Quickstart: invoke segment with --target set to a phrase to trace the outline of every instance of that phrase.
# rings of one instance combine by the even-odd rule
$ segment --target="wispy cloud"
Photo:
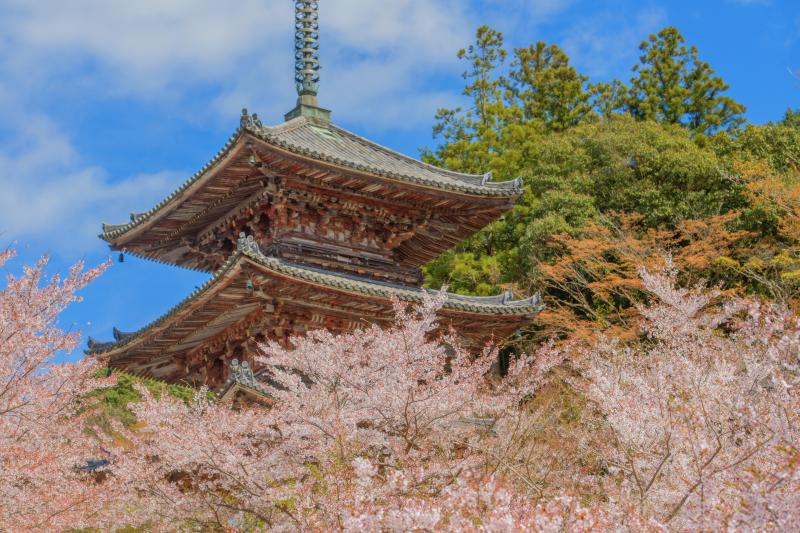
[[[5,35],[14,53],[0,58],[0,65],[7,78],[37,80],[40,86],[55,78],[62,84],[84,85],[107,97],[156,98],[200,84],[209,84],[217,94],[213,110],[227,117],[245,103],[260,109],[263,116],[278,117],[292,105],[292,2],[281,0],[238,0],[235,8],[215,0],[138,0],[134,2],[106,0],[38,0],[0,0],[0,35]],[[463,1],[395,0],[386,3],[372,0],[339,0],[322,3],[320,8],[323,21],[323,101],[353,121],[364,117],[363,108],[378,105],[387,112],[370,115],[371,126],[379,125],[386,115],[385,126],[397,126],[392,120],[409,101],[432,110],[440,98],[440,89],[430,88],[430,105],[425,106],[426,79],[455,67],[454,51],[467,42],[474,26]],[[418,114],[411,112],[406,120],[415,120]]]
[[[102,168],[83,164],[70,143],[49,120],[43,117],[29,117],[28,122],[16,129],[17,140],[15,146],[8,144],[0,148],[0,180],[3,190],[0,200],[0,233],[2,240],[21,239],[46,242],[51,251],[80,254],[97,246],[98,220],[114,220],[132,206],[144,209],[161,197],[178,178],[174,172],[140,175],[112,182]]]
[[[84,163],[70,141],[51,120],[42,115],[26,114],[22,121],[19,111],[7,94],[4,100],[0,90],[0,115],[4,116],[4,127],[11,135],[6,134],[0,144],[0,208],[0,242],[20,239],[37,242],[57,253],[81,254],[97,246],[98,220],[116,218],[133,204],[143,209],[165,193],[170,183],[175,181],[177,174],[170,172],[135,176],[113,182],[103,169]]]
[[[564,48],[579,68],[593,77],[607,77],[611,74],[616,75],[634,64],[637,56],[638,46],[650,34],[665,24],[666,13],[661,8],[647,8],[625,17],[620,17],[615,13],[597,15],[590,20],[583,20],[576,23],[567,31],[567,37],[564,41]]]
[[[75,149],[75,145],[46,108],[64,105],[74,95],[91,94],[95,99],[122,102],[137,99],[181,113],[191,105],[182,95],[202,87],[211,103],[204,115],[230,122],[243,104],[259,111],[263,117],[276,121],[294,105],[292,33],[293,3],[286,0],[238,0],[235,6],[215,0],[38,0],[0,0],[0,163],[0,235],[4,239],[42,239],[55,248],[77,252],[95,247],[99,220],[119,221],[120,213],[149,207],[184,177],[173,171],[128,177],[113,176]],[[323,76],[322,103],[333,108],[339,118],[377,128],[413,127],[427,120],[453,96],[437,86],[434,78],[456,68],[455,51],[469,40],[473,25],[465,5],[457,0],[395,0],[386,3],[369,0],[339,0],[322,3],[323,35]]]
[[[274,47],[266,46],[279,35],[285,35],[290,29],[281,21],[289,20],[291,3],[277,1],[239,0],[233,10],[229,4],[205,0],[140,0],[133,2],[114,0],[45,0],[34,2],[23,0],[0,0],[0,8],[3,12],[0,28],[16,46],[16,56],[44,58],[38,69],[48,70],[63,60],[72,72],[78,67],[93,69],[93,74],[104,77],[116,87],[136,91],[158,88],[183,81],[189,83],[226,76],[238,68],[241,59],[256,50],[269,52]],[[28,64],[28,68],[37,69],[37,64]]]
[[[523,45],[529,44],[531,33],[535,31],[536,27],[551,21],[555,17],[564,12],[578,2],[577,0],[483,0],[483,7],[484,14],[483,22],[490,22],[504,28],[511,38],[520,30],[527,35],[522,37]]]

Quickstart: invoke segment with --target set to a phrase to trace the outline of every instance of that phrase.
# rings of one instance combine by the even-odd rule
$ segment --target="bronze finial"
[[[307,0],[295,0],[295,77],[298,93],[301,97],[306,95],[316,97],[318,92],[320,78],[319,73],[319,27],[318,2]]]
[[[305,117],[324,124],[330,122],[331,114],[329,110],[319,107],[317,96],[320,82],[319,69],[319,26],[318,1],[310,0],[295,0],[295,78],[298,95],[297,106],[284,116],[286,121],[299,117]]]

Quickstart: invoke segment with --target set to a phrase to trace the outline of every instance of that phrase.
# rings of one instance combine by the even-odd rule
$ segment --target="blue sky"
[[[15,244],[20,258],[5,268],[12,273],[44,253],[52,255],[51,271],[62,271],[79,259],[92,266],[109,258],[107,247],[96,236],[102,222],[126,222],[129,212],[147,210],[210,159],[236,127],[241,106],[258,112],[265,122],[276,123],[294,104],[292,76],[292,0],[237,0],[236,4],[207,0],[0,0],[0,245]],[[456,50],[469,43],[476,27],[485,22],[504,32],[510,46],[522,46],[538,40],[557,43],[568,51],[578,69],[597,80],[629,79],[641,40],[667,25],[675,25],[732,87],[729,94],[748,107],[747,119],[757,124],[780,119],[786,109],[800,105],[800,52],[800,5],[794,0],[627,1],[577,0],[321,0],[322,74],[321,103],[334,111],[334,120],[343,126],[413,156],[430,143],[435,109],[459,105],[462,67],[455,58]],[[132,331],[161,315],[205,280],[206,276],[130,258],[113,266],[64,317],[64,326],[109,339],[113,325]]]

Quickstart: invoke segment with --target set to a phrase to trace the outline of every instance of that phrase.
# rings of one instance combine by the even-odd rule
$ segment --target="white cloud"
[[[547,22],[565,11],[574,4],[577,0],[483,0],[486,9],[490,10],[489,17],[500,27],[511,33],[520,29],[527,33],[534,31],[536,25]],[[529,42],[520,43],[521,47],[530,43]]]
[[[619,13],[609,13],[576,23],[568,31],[568,37],[564,40],[563,47],[570,56],[573,62],[579,69],[592,77],[601,77],[616,76],[625,71],[636,62],[639,44],[646,39],[649,34],[655,32],[663,26],[666,18],[665,12],[659,8],[642,9],[637,13],[623,16]]]
[[[235,6],[213,0],[139,0],[135,2],[124,0],[44,0],[36,2],[25,0],[0,0],[4,15],[0,27],[18,46],[18,52],[49,57],[51,63],[62,59],[87,58],[95,61],[124,77],[118,81],[127,84],[138,81],[150,86],[173,82],[188,74],[195,81],[228,74],[238,58],[256,49],[269,50],[263,45],[278,34],[287,34],[290,28],[281,21],[290,20],[291,3],[278,1],[238,0]]]
[[[22,121],[3,124],[10,127],[14,134],[0,144],[0,237],[3,242],[18,239],[41,242],[53,251],[79,254],[96,248],[100,220],[117,220],[132,205],[147,208],[160,198],[177,179],[177,174],[170,172],[136,176],[113,183],[102,169],[83,163],[70,142],[52,121],[41,115],[29,115]],[[3,100],[0,90],[0,112],[7,120],[19,118],[19,107],[9,105],[12,99]]]
[[[63,86],[86,87],[101,97],[163,99],[199,84],[210,84],[217,93],[212,109],[227,120],[245,103],[259,110],[264,118],[278,119],[293,106],[292,2],[285,0],[238,0],[235,5],[215,0],[37,0],[0,0],[0,35],[4,35],[13,54],[0,52],[0,71],[22,83],[42,86],[56,77]],[[469,41],[474,26],[464,2],[453,0],[393,0],[389,2],[370,0],[328,0],[321,4],[323,72],[322,101],[348,120],[369,118],[371,126],[396,127],[389,117],[397,117],[408,103],[423,107],[424,111],[411,110],[406,120],[428,119],[441,96],[439,89],[430,89],[430,102],[425,101],[427,79],[444,71],[457,71],[456,50]],[[362,109],[372,106],[387,110],[367,117]]]

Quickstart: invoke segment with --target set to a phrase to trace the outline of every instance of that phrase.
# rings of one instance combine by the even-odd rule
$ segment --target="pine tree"
[[[608,83],[602,82],[590,85],[590,90],[594,97],[594,108],[597,114],[603,119],[611,117],[612,115],[621,113],[626,110],[628,98],[629,90],[625,84],[618,80],[614,80]]]
[[[631,89],[628,101],[628,109],[636,118],[664,123],[681,124],[696,133],[709,134],[721,129],[733,130],[743,123],[744,106],[723,94],[729,87],[708,64],[698,59],[698,49],[693,46],[687,48],[685,39],[675,27],[667,27],[641,44],[640,64],[634,67],[635,76],[631,81]]]
[[[562,131],[578,124],[591,120],[596,117],[592,103],[592,93],[588,85],[588,77],[579,73],[569,64],[569,58],[561,48],[540,41],[526,48],[517,48],[508,85],[512,99],[524,111],[524,121],[539,120],[551,131]]]
[[[782,125],[788,126],[800,130],[800,109],[787,109],[781,122]]]
[[[476,32],[476,40],[472,45],[458,52],[458,59],[468,61],[469,67],[463,74],[466,84],[462,94],[470,99],[470,107],[466,110],[461,107],[437,110],[434,136],[441,136],[444,142],[435,153],[425,152],[423,156],[426,160],[446,166],[454,170],[477,173],[486,172],[491,168],[491,160],[497,153],[507,113],[504,96],[506,81],[496,73],[507,57],[502,33],[482,25]]]

